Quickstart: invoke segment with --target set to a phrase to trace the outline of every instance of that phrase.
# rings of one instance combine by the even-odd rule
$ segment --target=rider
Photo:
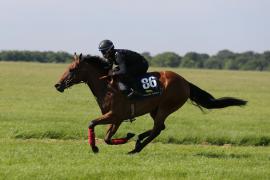
[[[119,89],[129,96],[127,97],[132,97],[135,93],[134,88],[132,84],[133,83],[135,78],[144,74],[147,72],[149,66],[147,60],[141,55],[140,54],[133,51],[122,49],[115,49],[114,46],[113,42],[109,40],[104,40],[100,42],[99,46],[99,50],[102,54],[105,59],[107,59],[110,64],[112,71],[110,71],[109,75],[118,75],[122,83],[119,83]],[[113,69],[113,64],[118,65],[114,68]]]

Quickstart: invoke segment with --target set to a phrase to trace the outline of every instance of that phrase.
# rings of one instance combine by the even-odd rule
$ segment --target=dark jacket
[[[115,49],[115,56],[113,59],[113,63],[119,66],[113,69],[115,75],[124,74],[130,75],[133,76],[139,76],[147,72],[149,66],[147,60],[141,55],[140,54],[133,51],[121,49]]]

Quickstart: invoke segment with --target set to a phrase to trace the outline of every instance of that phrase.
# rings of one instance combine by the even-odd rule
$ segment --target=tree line
[[[235,53],[229,50],[221,50],[216,54],[211,56],[205,53],[189,52],[182,56],[178,55],[177,53],[171,52],[166,52],[158,54],[153,56],[148,52],[143,52],[142,54],[149,62],[150,66],[159,67],[177,67],[190,68],[213,69],[218,69],[241,70],[254,70],[263,71],[270,70],[270,51],[266,51],[262,53],[258,53],[251,51],[240,53]],[[46,51],[42,52],[38,51],[0,51],[0,61],[26,61],[48,63],[66,63],[72,60],[73,55],[66,52],[60,52]]]
[[[227,50],[221,50],[216,54],[211,56],[207,54],[203,53],[191,52],[186,53],[183,57],[173,52],[166,52],[152,56],[147,52],[142,53],[147,60],[149,61],[151,66],[162,67],[179,67],[190,68],[213,69],[218,69],[241,70],[254,70],[263,71],[270,70],[270,51],[266,51],[262,53],[258,53],[251,51],[240,53],[235,53],[231,51]]]
[[[71,61],[73,56],[70,54],[66,52],[58,51],[60,52],[46,51],[43,52],[39,51],[18,51],[14,50],[16,51],[0,51],[0,61],[21,61],[32,62],[51,63],[62,63],[69,62]]]

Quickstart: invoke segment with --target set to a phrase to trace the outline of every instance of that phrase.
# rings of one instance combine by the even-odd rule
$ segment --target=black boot
[[[127,89],[122,92],[130,99],[132,99],[141,95],[136,91],[135,85],[136,86],[134,82],[136,80],[130,76],[125,75],[127,76],[123,76],[121,77],[121,81],[125,86],[126,88]]]

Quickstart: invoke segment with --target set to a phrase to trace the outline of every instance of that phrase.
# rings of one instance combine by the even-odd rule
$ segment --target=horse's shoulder
[[[159,78],[163,78],[161,77],[165,78],[166,77],[178,75],[178,74],[172,71],[171,71],[165,70],[167,71],[156,71],[150,72],[148,73]]]

